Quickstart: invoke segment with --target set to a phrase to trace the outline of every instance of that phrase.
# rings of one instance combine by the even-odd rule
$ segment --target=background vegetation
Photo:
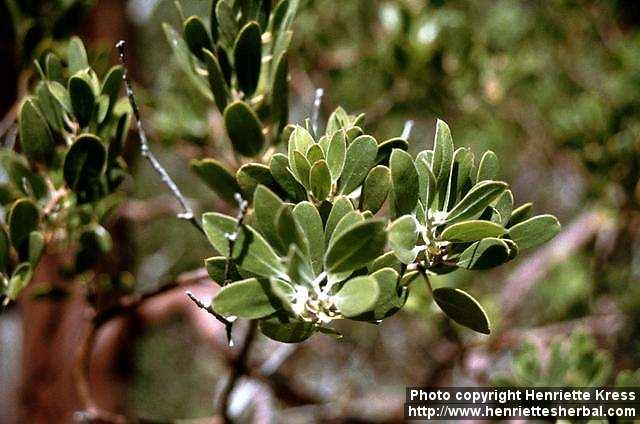
[[[534,200],[538,211],[554,213],[563,224],[563,231],[555,240],[515,262],[485,274],[461,272],[437,278],[436,284],[467,288],[486,308],[496,330],[487,338],[454,325],[435,310],[425,287],[413,291],[404,311],[378,326],[343,326],[343,341],[320,335],[297,347],[282,347],[261,338],[249,363],[262,374],[244,380],[234,401],[246,420],[285,422],[335,421],[394,422],[401,420],[405,386],[517,384],[552,385],[640,384],[640,337],[640,215],[640,158],[640,9],[633,1],[575,1],[456,0],[450,1],[374,0],[302,0],[290,51],[291,123],[309,115],[316,87],[324,88],[321,123],[338,104],[353,112],[367,112],[367,131],[380,139],[399,135],[407,118],[416,122],[409,143],[413,153],[431,146],[436,117],[448,121],[456,144],[478,152],[491,148],[502,160],[501,178],[511,183],[517,204]],[[79,31],[89,48],[91,64],[105,70],[115,61],[113,45],[118,38],[130,39],[132,71],[153,148],[199,212],[225,207],[188,169],[189,159],[225,154],[220,113],[194,89],[176,62],[162,31],[162,22],[181,25],[173,1],[106,1],[82,2],[84,20],[62,22],[67,31],[35,25],[60,7],[34,9],[19,31],[3,35],[2,46],[13,60],[3,79],[3,113],[24,93],[19,70],[30,68],[34,34],[56,39]],[[212,414],[214,394],[225,374],[229,355],[223,328],[193,306],[180,291],[135,313],[98,343],[93,381],[99,405],[134,416],[198,418]],[[209,246],[187,223],[175,219],[176,206],[147,163],[140,160],[136,138],[130,136],[123,153],[132,173],[120,187],[130,195],[107,224],[117,241],[110,269],[101,271],[118,290],[143,293],[181,278],[212,253]],[[29,351],[39,347],[28,335],[38,317],[26,312],[46,301],[60,306],[84,295],[63,281],[61,299],[33,300],[32,292],[0,316],[0,354],[3,358],[0,380],[13,382],[0,388],[0,421],[12,422],[47,403],[57,403],[64,415],[79,409],[72,390],[66,402],[55,402],[65,392],[37,394],[19,389],[21,384],[47,386],[41,374],[28,371]],[[59,262],[45,259],[35,284],[48,283],[58,274]],[[209,1],[182,1],[185,15],[208,16]],[[84,317],[67,313],[63,324],[67,333]],[[49,366],[70,375],[69,364],[53,363]],[[213,289],[206,282],[195,288],[206,296]],[[280,366],[265,367],[264,360],[281,361]],[[73,338],[53,341],[73,346]]]

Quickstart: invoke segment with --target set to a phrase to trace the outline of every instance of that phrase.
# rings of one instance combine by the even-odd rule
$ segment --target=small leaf
[[[510,238],[515,242],[520,250],[529,249],[538,246],[555,237],[560,231],[561,227],[556,217],[549,215],[539,215],[526,220],[515,225],[509,229]]]
[[[309,260],[308,255],[303,254],[297,246],[291,245],[287,259],[287,273],[291,280],[297,285],[302,285],[308,288],[312,288],[312,282],[315,275]],[[290,306],[295,297],[293,295],[295,291],[293,289],[284,301],[285,307]],[[292,308],[289,312],[294,312]]]
[[[29,234],[28,249],[28,254],[27,258],[28,260],[34,270],[37,265],[41,257],[44,250],[45,243],[43,234],[38,231],[33,231]]]
[[[474,243],[462,252],[457,262],[457,267],[468,269],[489,269],[500,265],[510,260],[510,248],[503,240],[495,238],[486,238]]]
[[[310,170],[311,166],[305,156],[299,151],[295,150],[293,153],[293,161],[291,164],[292,169],[298,181],[306,188],[310,188],[309,182]]]
[[[62,81],[63,75],[63,65],[61,59],[53,53],[49,53],[46,58],[45,63],[46,72],[48,79],[54,81],[58,81],[58,82]]]
[[[244,156],[251,157],[258,155],[261,151],[265,143],[265,139],[262,130],[261,124],[255,112],[245,103],[241,101],[237,101],[227,106],[224,112],[225,125],[230,139],[235,150]]]
[[[472,152],[467,148],[459,148],[454,153],[450,175],[446,193],[443,205],[443,210],[450,210],[460,198],[464,187],[471,187],[472,184],[470,174],[471,170],[472,170],[474,157]]]
[[[348,114],[346,112],[342,107],[337,107],[331,114],[327,122],[326,134],[330,137],[337,131],[345,128],[350,125]]]
[[[280,301],[273,294],[268,280],[259,280],[255,278],[249,278],[224,286],[213,300],[212,305],[213,310],[223,316],[228,317],[232,316],[249,319],[255,319],[265,317],[277,312],[280,308]]]
[[[419,193],[419,183],[418,174],[411,157],[407,152],[395,148],[391,154],[390,161],[391,189],[393,195],[391,197],[392,202],[391,206],[394,216],[400,216],[412,213],[417,205]]]
[[[336,183],[340,177],[344,169],[346,152],[346,137],[344,131],[336,131],[330,139],[326,151],[326,159],[331,175],[331,179],[332,183]]]
[[[222,286],[226,284],[226,280],[237,281],[242,279],[235,266],[232,261],[228,261],[227,257],[218,256],[205,259],[205,265],[207,272],[213,281]]]
[[[9,259],[10,249],[11,247],[9,237],[3,226],[0,226],[0,273],[6,272]]]
[[[386,199],[391,186],[391,179],[390,170],[381,164],[371,169],[371,170],[364,181],[361,200],[362,204],[362,210],[369,210],[374,214],[378,212]]]
[[[510,219],[513,207],[513,203],[514,199],[511,190],[506,190],[497,200],[494,206],[499,215],[499,221],[494,221],[506,227]]]
[[[488,317],[480,304],[475,299],[465,292],[461,290],[452,288],[438,288],[433,291],[434,300],[445,314],[454,321],[459,324],[481,333],[486,334],[490,334],[490,325]]]
[[[107,151],[98,137],[90,134],[83,134],[76,139],[65,156],[63,168],[64,179],[68,187],[74,191],[78,197],[79,203],[95,200],[101,196],[103,189],[100,183],[100,178],[105,171]]]
[[[27,262],[23,262],[18,265],[14,271],[10,279],[7,292],[7,296],[12,300],[16,300],[21,291],[25,288],[29,281],[31,280],[33,273],[31,265]]]
[[[250,272],[263,277],[281,277],[285,270],[279,258],[272,248],[261,235],[248,225],[243,225],[238,231],[231,256],[237,266]],[[230,217],[217,213],[205,213],[203,217],[203,226],[207,237],[215,249],[223,255],[229,255],[229,245],[228,234],[235,234],[237,221]]]
[[[71,100],[68,92],[66,88],[61,84],[55,81],[51,81],[47,83],[47,85],[49,91],[56,100],[62,107],[66,112],[71,113],[73,112],[71,104]]]
[[[301,154],[306,153],[311,146],[316,143],[310,133],[304,128],[300,126],[296,126],[290,136],[288,142],[288,154],[289,164],[294,174],[298,176],[298,179],[303,185],[307,185],[304,179],[300,180],[298,170],[297,172],[296,165],[295,152]]]
[[[203,49],[206,49],[210,51],[214,51],[212,41],[206,28],[203,21],[197,16],[190,16],[183,24],[184,38],[190,50],[198,59],[203,60],[205,59]]]
[[[214,191],[224,200],[232,204],[235,203],[234,194],[242,192],[233,174],[221,163],[215,159],[211,158],[206,158],[201,160],[192,160],[190,163],[191,170],[210,188]]]
[[[442,232],[440,239],[456,243],[463,243],[476,241],[488,237],[498,237],[504,234],[506,230],[501,225],[488,221],[474,220],[457,223],[449,226]]]
[[[336,225],[329,242],[328,247],[331,247],[332,243],[334,242],[343,234],[354,225],[364,221],[364,217],[362,213],[356,210],[349,212],[342,217]]]
[[[338,196],[335,200],[328,217],[326,222],[325,231],[325,240],[327,244],[328,244],[332,237],[334,231],[339,221],[348,213],[354,210],[353,204],[351,202],[347,197],[343,196]]]
[[[393,251],[389,251],[375,259],[368,267],[369,273],[373,273],[381,269],[386,268],[391,268],[399,273],[401,271],[402,265],[398,259]]]
[[[31,199],[24,198],[16,201],[9,210],[7,221],[9,228],[9,236],[12,244],[19,253],[20,258],[28,258],[28,246],[29,236],[31,232],[37,230],[40,218],[40,213],[35,203]]]
[[[330,244],[325,256],[325,267],[328,272],[333,273],[337,273],[345,271],[354,270],[367,264],[382,254],[387,240],[386,232],[384,230],[384,220],[370,219],[353,226]]]
[[[398,288],[398,281],[399,277],[397,272],[391,268],[383,268],[371,274],[371,277],[375,279],[378,286],[379,296],[373,308],[369,311],[356,317],[352,317],[352,319],[374,322],[384,319],[394,314],[404,306],[408,296],[408,290],[405,288]]]
[[[68,86],[68,90],[70,97],[73,113],[78,123],[81,128],[86,127],[90,122],[93,115],[94,107],[96,100],[95,95],[91,86],[84,78],[78,75],[74,75],[69,79]]]
[[[284,343],[299,343],[311,337],[316,331],[316,327],[311,323],[303,321],[292,320],[288,322],[282,322],[277,317],[259,321],[259,329],[265,336],[273,340]]]
[[[276,153],[271,159],[269,167],[273,177],[278,184],[286,193],[289,199],[296,202],[306,200],[307,195],[305,189],[296,179],[289,169],[289,161],[287,157],[280,153]]]
[[[499,173],[499,163],[498,159],[496,155],[493,151],[488,150],[483,155],[478,166],[477,174],[476,178],[476,182],[487,180],[495,180]]]
[[[70,39],[67,50],[67,57],[68,69],[69,73],[73,75],[77,72],[85,69],[89,67],[86,50],[83,43],[80,38],[75,36]]]
[[[378,150],[376,158],[376,163],[379,164],[388,165],[390,156],[394,149],[399,149],[407,152],[409,146],[407,141],[399,137],[396,137],[383,142],[378,145]]]
[[[323,267],[323,259],[325,251],[324,233],[322,220],[318,211],[312,203],[306,201],[297,204],[293,210],[293,214],[300,226],[308,242],[311,264],[316,275],[321,274]]]
[[[283,204],[279,209],[276,215],[274,224],[282,244],[288,252],[292,245],[295,245],[304,255],[308,255],[309,250],[309,246],[304,233],[293,215],[291,205],[287,204]]]
[[[253,21],[246,24],[240,31],[235,42],[234,49],[234,67],[236,71],[239,88],[243,91],[246,97],[251,96],[255,91],[259,80],[262,55],[261,30],[257,22]]]
[[[119,91],[122,84],[124,71],[122,66],[118,65],[112,67],[108,72],[104,79],[101,89],[101,94],[108,96],[109,100],[109,110],[112,110],[118,98]]]
[[[19,119],[20,142],[23,151],[28,158],[34,161],[40,161],[49,164],[53,158],[54,154],[54,142],[48,125],[44,117],[37,107],[33,98],[29,98],[23,102],[20,110]]]
[[[224,111],[230,98],[230,93],[217,57],[210,50],[204,50],[203,53],[205,62],[207,67],[209,86],[211,90],[217,106],[220,111]]]
[[[285,53],[278,61],[273,76],[271,91],[272,100],[271,105],[271,113],[273,121],[276,123],[277,133],[280,133],[287,124],[289,111],[289,95],[288,72],[288,58]]]
[[[526,220],[531,217],[533,210],[533,203],[525,203],[512,211],[511,216],[507,225],[508,228],[518,224]]]
[[[375,306],[380,294],[377,281],[371,276],[354,277],[346,282],[334,297],[334,300],[341,314],[345,317],[355,317],[372,310]]]
[[[239,168],[236,174],[236,180],[242,191],[243,195],[247,198],[253,196],[255,190],[258,185],[261,184],[267,187],[273,191],[279,191],[279,188],[272,176],[269,168],[265,165],[257,163],[248,163]]]
[[[439,119],[437,121],[433,154],[432,170],[437,182],[438,187],[439,187],[448,181],[452,162],[453,160],[454,147],[449,126],[443,121]]]
[[[327,197],[331,190],[331,174],[326,161],[322,160],[319,160],[312,165],[309,175],[309,183],[312,194],[317,200],[322,201]]]
[[[345,163],[339,183],[339,193],[347,195],[354,191],[364,180],[374,164],[377,151],[377,144],[374,138],[369,136],[360,136],[353,141],[349,146],[346,152]]]
[[[505,191],[507,184],[499,181],[483,181],[476,184],[467,194],[448,214],[446,219],[446,223],[453,223],[469,219],[473,219],[479,217],[487,206]]]
[[[306,157],[310,164],[314,164],[318,161],[323,160],[325,160],[324,152],[320,144],[312,144],[308,149],[306,153]]]
[[[419,178],[419,198],[425,207],[429,208],[435,198],[436,190],[436,178],[431,170],[429,162],[427,151],[422,151],[416,156],[415,165]]]
[[[415,250],[418,234],[417,223],[415,218],[410,215],[404,215],[396,220],[389,226],[388,233],[389,241],[392,249],[396,256],[402,263],[407,264],[411,263],[416,259],[417,253]]]
[[[226,44],[231,46],[236,38],[236,35],[238,31],[238,25],[235,18],[235,13],[231,5],[228,0],[221,0],[216,4],[215,11],[215,15],[217,20],[219,32]]]

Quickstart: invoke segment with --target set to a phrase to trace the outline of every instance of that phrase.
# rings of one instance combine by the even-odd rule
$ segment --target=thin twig
[[[122,40],[116,44],[119,54],[120,62],[123,68],[123,78],[125,85],[126,91],[135,119],[140,141],[140,147],[142,156],[146,158],[160,177],[162,181],[170,190],[177,199],[183,208],[183,212],[178,214],[177,217],[191,222],[200,232],[204,234],[203,228],[199,221],[195,218],[193,211],[185,198],[173,180],[155,156],[149,147],[147,138],[142,123],[138,107],[135,98],[125,61],[125,42]]]
[[[186,295],[200,308],[204,310],[215,317],[219,321],[225,325],[225,329],[228,342],[229,346],[233,346],[234,344],[232,337],[232,327],[234,320],[228,319],[214,311],[212,305],[206,306],[202,300],[201,300],[190,291],[186,291]]]
[[[407,120],[404,125],[403,130],[401,135],[401,139],[408,140],[411,134],[412,129],[414,125],[414,121],[412,120]]]

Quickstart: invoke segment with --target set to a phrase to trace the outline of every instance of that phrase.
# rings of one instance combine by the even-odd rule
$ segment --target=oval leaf
[[[88,125],[93,115],[94,107],[96,100],[95,95],[91,86],[84,78],[78,75],[74,75],[69,79],[68,86],[68,90],[70,97],[73,113],[80,127],[82,128]]]
[[[459,243],[471,242],[490,237],[498,237],[504,234],[507,231],[500,225],[489,221],[475,220],[470,221],[466,221],[454,224],[445,228],[440,237],[442,240]]]
[[[371,169],[364,182],[361,200],[362,206],[362,210],[369,210],[374,214],[378,212],[381,208],[388,195],[391,185],[391,181],[390,170],[381,164]]]
[[[332,242],[325,255],[325,269],[331,273],[338,273],[357,269],[367,264],[375,259],[382,254],[387,240],[387,236],[384,227],[385,224],[383,220],[371,219],[354,225]]]
[[[54,152],[54,142],[48,125],[44,117],[37,107],[34,100],[30,98],[23,102],[20,111],[18,119],[19,123],[20,141],[22,149],[28,158],[34,161],[40,161],[49,164],[53,158]]]
[[[209,85],[213,95],[213,97],[219,110],[224,111],[227,105],[230,95],[228,87],[217,57],[210,50],[204,50],[204,60],[206,63],[208,75]]]
[[[418,174],[412,158],[407,152],[398,149],[394,149],[391,154],[390,161],[391,185],[392,197],[391,206],[394,216],[400,216],[412,213],[417,205],[419,193],[419,185]]]
[[[481,333],[486,334],[490,334],[490,325],[488,317],[480,304],[471,296],[462,290],[451,288],[438,288],[433,291],[434,300],[445,314],[454,321],[459,324]]]
[[[410,215],[406,215],[394,221],[388,228],[389,237],[389,241],[392,249],[398,259],[403,263],[408,264],[414,261],[417,255],[417,251],[414,250],[418,235],[418,231],[416,219]]]
[[[224,200],[232,204],[235,203],[234,195],[242,191],[234,176],[225,166],[218,161],[212,158],[207,158],[200,160],[192,160],[190,166],[193,172],[210,188],[214,191]]]
[[[331,174],[326,161],[320,160],[315,162],[309,173],[309,183],[312,194],[317,200],[322,201],[327,197],[331,190]]]
[[[261,30],[257,22],[253,21],[246,24],[240,31],[235,42],[234,49],[234,67],[236,71],[239,87],[247,97],[251,96],[255,91],[259,80],[262,55]]]
[[[539,215],[524,221],[515,225],[509,229],[510,238],[515,242],[520,250],[536,247],[555,237],[560,232],[561,226],[556,217],[549,215]]]
[[[102,194],[103,190],[100,182],[100,178],[104,172],[106,164],[107,153],[104,146],[98,137],[90,134],[84,134],[77,138],[70,148],[65,157],[63,167],[63,174],[67,186],[75,192],[78,198],[79,203],[96,200]]]
[[[488,269],[502,264],[511,259],[511,251],[508,245],[503,240],[495,238],[486,238],[474,243],[462,252],[457,262],[457,266],[466,269]]]
[[[224,118],[227,131],[235,150],[244,156],[249,157],[258,155],[261,151],[265,142],[261,124],[255,112],[245,103],[241,101],[237,101],[227,106],[224,112]]]
[[[374,138],[369,136],[359,136],[349,146],[346,152],[344,168],[339,183],[339,193],[347,195],[354,191],[364,180],[374,164],[377,151],[377,144]]]
[[[458,222],[463,220],[474,219],[480,216],[487,206],[503,193],[507,186],[506,183],[498,181],[483,181],[476,184],[467,194],[448,214],[445,223],[451,223]]]
[[[372,310],[375,306],[380,294],[377,281],[371,276],[364,276],[351,279],[346,282],[334,297],[334,300],[341,314],[345,317],[355,317]]]
[[[274,313],[280,309],[280,301],[272,292],[269,280],[259,280],[255,278],[248,279],[234,282],[223,287],[212,302],[212,307],[214,311],[223,316],[228,317],[232,316],[249,319],[255,319],[265,317]]]
[[[277,318],[270,318],[272,319],[261,320],[259,324],[260,331],[267,337],[273,340],[284,343],[299,343],[307,339],[316,332],[316,328],[312,323],[301,321],[293,320],[289,322],[282,322]]]
[[[184,38],[190,51],[198,58],[201,60],[205,59],[203,48],[213,52],[213,46],[212,41],[206,28],[203,21],[197,16],[191,16],[183,22]]]

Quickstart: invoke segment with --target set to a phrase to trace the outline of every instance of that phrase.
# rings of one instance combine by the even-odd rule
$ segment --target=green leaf
[[[533,203],[525,203],[512,211],[511,216],[507,225],[508,228],[518,224],[526,220],[531,217],[533,210]]]
[[[318,161],[321,160],[325,160],[324,152],[320,144],[312,144],[308,149],[306,153],[306,157],[310,164],[314,164]]]
[[[308,174],[306,180],[300,177],[300,172],[304,171],[296,169],[297,164],[295,152],[297,152],[304,157],[304,153],[306,153],[311,146],[315,144],[315,141],[309,132],[301,126],[296,126],[290,136],[288,142],[288,155],[289,165],[293,173],[304,186],[308,186]],[[306,158],[300,162],[304,165]]]
[[[255,190],[258,185],[261,184],[267,187],[273,191],[278,191],[277,185],[271,174],[270,168],[265,165],[257,163],[248,163],[239,168],[236,174],[236,179],[242,191],[243,195],[247,198],[253,196]]]
[[[242,279],[235,266],[232,261],[228,261],[227,257],[218,256],[216,257],[212,257],[205,259],[205,266],[208,274],[214,282],[216,282],[220,285],[225,285],[227,279],[231,281],[237,281]]]
[[[436,178],[431,170],[429,163],[428,155],[426,151],[422,151],[416,156],[415,165],[419,178],[419,197],[422,203],[428,209],[435,198],[436,190]]]
[[[273,294],[268,280],[259,280],[254,277],[223,286],[217,296],[213,299],[212,306],[213,310],[223,316],[228,317],[232,316],[249,319],[256,319],[268,316],[278,311],[281,306],[279,299]]]
[[[387,236],[384,230],[385,221],[376,219],[370,219],[352,226],[335,240],[331,242],[325,256],[325,267],[328,272],[333,273],[338,273],[355,269],[364,266],[375,259],[382,254],[387,240]]]
[[[279,134],[287,124],[289,111],[289,95],[288,72],[288,58],[285,53],[278,61],[273,76],[271,91],[272,100],[271,105],[271,115],[277,129]]]
[[[448,181],[452,162],[453,160],[454,147],[450,130],[447,124],[438,118],[436,126],[433,155],[432,170],[437,182],[437,186],[440,187]]]
[[[89,124],[93,115],[94,107],[96,100],[93,90],[89,82],[79,75],[74,75],[69,79],[68,86],[68,90],[72,107],[73,113],[80,127],[83,128]]]
[[[272,319],[261,320],[259,323],[259,329],[265,336],[273,340],[284,343],[299,343],[307,339],[316,332],[316,327],[312,323],[301,321],[293,320],[289,322],[282,322],[277,318],[270,318]]]
[[[506,190],[497,200],[494,207],[499,214],[499,221],[494,221],[506,227],[510,219],[513,207],[513,203],[514,199],[511,190]]]
[[[68,70],[70,74],[74,74],[79,71],[83,70],[89,67],[86,50],[83,43],[80,38],[75,36],[70,39],[67,50],[67,54]]]
[[[515,225],[509,229],[510,238],[515,242],[520,250],[529,249],[538,246],[555,237],[560,232],[561,226],[556,217],[549,215],[539,215],[526,220]]]
[[[28,249],[28,261],[34,269],[37,265],[42,255],[45,246],[44,237],[42,233],[38,231],[33,231],[29,234]]]
[[[33,275],[32,266],[27,262],[23,262],[18,265],[14,271],[9,281],[7,295],[11,300],[15,300],[31,279]]]
[[[364,182],[363,187],[361,200],[362,204],[362,210],[369,210],[374,214],[378,212],[386,199],[391,186],[391,179],[390,170],[381,164],[371,169]]]
[[[281,278],[284,274],[285,269],[276,253],[260,234],[248,225],[242,225],[238,232],[231,257],[238,267],[255,274],[267,278],[272,276]],[[229,255],[229,241],[227,235],[235,233],[237,221],[233,218],[217,213],[205,213],[203,217],[203,226],[206,234],[213,247],[223,255]]]
[[[483,155],[478,166],[477,174],[476,178],[476,182],[487,180],[495,180],[499,173],[499,163],[498,159],[496,155],[492,150],[487,150]]]
[[[211,158],[206,158],[201,160],[194,159],[190,163],[190,168],[206,185],[214,191],[224,200],[232,204],[235,202],[234,197],[235,193],[241,193],[241,189],[232,173],[221,163],[215,159]]]
[[[224,111],[231,96],[217,57],[210,50],[204,50],[203,53],[205,62],[207,67],[209,86],[212,92],[216,105],[220,111]]]
[[[354,191],[364,180],[374,164],[377,151],[377,144],[374,138],[369,136],[359,136],[350,144],[346,152],[345,163],[339,182],[339,193],[347,195]]]
[[[346,137],[344,131],[336,131],[330,139],[326,151],[326,159],[331,175],[331,179],[332,183],[336,183],[339,179],[344,169],[346,153]]]
[[[373,273],[384,268],[391,268],[399,273],[401,271],[402,265],[398,259],[393,251],[389,251],[375,259],[368,267],[369,273]]]
[[[243,91],[246,97],[251,96],[255,91],[257,87],[259,79],[262,56],[261,32],[259,24],[253,21],[246,24],[240,31],[235,42],[234,49],[234,67],[236,71],[239,88]]]
[[[61,59],[53,53],[48,53],[45,62],[46,73],[49,80],[56,81],[60,82],[63,77],[63,65]]]
[[[122,84],[124,71],[122,66],[116,65],[111,68],[108,72],[104,79],[101,89],[101,94],[108,96],[109,100],[109,110],[112,110],[118,98],[119,91]]]
[[[473,165],[474,156],[470,149],[466,148],[459,148],[454,153],[452,165],[444,203],[444,210],[450,210],[460,198],[464,187],[471,187],[472,184],[470,175]]]
[[[288,247],[283,244],[277,231],[276,224],[276,216],[283,204],[282,200],[270,190],[263,185],[259,185],[255,190],[253,199],[254,213],[254,219],[257,227],[271,245],[284,256],[288,251]]]
[[[348,114],[346,112],[343,108],[339,106],[331,113],[327,122],[326,134],[331,137],[335,132],[345,128],[350,125]]]
[[[343,196],[338,196],[335,200],[328,217],[326,222],[325,231],[325,240],[327,244],[328,244],[332,237],[335,228],[339,221],[348,213],[354,210],[353,204],[351,202],[347,197]]]
[[[407,264],[412,263],[415,259],[417,255],[417,251],[415,249],[418,235],[418,231],[416,219],[410,215],[404,215],[396,220],[389,226],[388,233],[389,241],[392,249],[396,256],[402,263]]]
[[[291,245],[287,259],[287,273],[291,280],[297,285],[302,285],[311,288],[314,277],[314,273],[308,257],[300,251],[297,246]],[[293,300],[293,294],[296,290],[292,290],[283,303],[290,305]],[[277,291],[275,292],[281,297]],[[289,312],[293,312],[292,308]]]
[[[20,139],[22,150],[29,159],[35,161],[40,161],[49,164],[53,158],[54,154],[54,142],[48,125],[44,117],[36,106],[34,99],[29,98],[22,103],[19,115],[19,123]]]
[[[79,203],[96,200],[103,193],[103,189],[100,183],[100,178],[103,174],[105,170],[107,153],[104,146],[98,137],[90,134],[83,134],[76,139],[65,156],[63,168],[64,179],[68,187],[74,191],[78,197]]]
[[[326,161],[322,160],[319,160],[312,165],[309,175],[309,183],[312,194],[317,200],[322,201],[328,196],[331,190],[331,174]]]
[[[334,242],[351,227],[356,224],[364,221],[364,217],[362,213],[356,210],[349,212],[342,217],[336,225],[329,242],[328,247],[331,247],[332,243]]]
[[[445,314],[454,321],[459,324],[478,332],[485,334],[490,334],[490,325],[488,317],[480,304],[472,297],[467,293],[461,290],[452,288],[438,288],[433,291],[434,300]]]
[[[63,117],[63,111],[57,100],[51,93],[47,84],[43,82],[39,82],[36,87],[35,92],[40,111],[53,130],[59,132],[64,128]]]
[[[393,268],[383,268],[371,274],[371,277],[375,279],[378,286],[379,296],[373,308],[369,311],[356,317],[352,317],[352,319],[362,320],[374,322],[384,319],[394,314],[402,308],[406,302],[408,295],[408,290],[403,287],[398,287],[398,283],[399,275]]]
[[[303,186],[308,188],[310,187],[309,182],[310,170],[311,166],[305,156],[299,151],[295,150],[293,153],[293,161],[291,164],[292,169],[297,179]]]
[[[280,153],[276,153],[271,159],[269,167],[272,175],[275,180],[288,196],[288,198],[295,202],[306,200],[307,196],[305,188],[299,183],[289,169],[289,161],[287,157]]]
[[[482,181],[473,186],[469,193],[448,213],[445,223],[454,223],[464,220],[477,218],[481,215],[485,208],[506,190],[507,184],[499,181]]]
[[[510,260],[510,249],[504,240],[496,238],[485,238],[474,243],[462,252],[457,262],[457,267],[468,269],[489,269],[500,265]]]
[[[500,225],[490,221],[474,220],[457,223],[449,226],[442,232],[440,239],[456,243],[463,243],[476,241],[488,237],[498,237],[504,234],[507,231]]]
[[[235,18],[235,13],[229,1],[227,0],[221,0],[216,4],[215,13],[217,20],[220,34],[228,46],[231,46],[236,38],[236,35],[238,31],[238,25]]]
[[[412,158],[407,152],[398,149],[394,149],[391,154],[390,161],[391,188],[392,194],[391,198],[392,200],[391,208],[395,216],[400,216],[412,213],[417,205],[419,193],[419,183],[418,174]]]
[[[0,226],[0,273],[6,272],[9,259],[10,249],[11,247],[9,237],[3,226]]]
[[[227,106],[224,112],[225,125],[230,139],[235,150],[244,156],[249,157],[257,156],[261,151],[265,143],[265,140],[260,121],[254,111],[245,103],[241,101],[236,101]]]
[[[71,113],[73,112],[70,98],[66,87],[56,81],[51,81],[47,83],[47,85],[49,91],[56,100],[62,107],[66,112]]]
[[[183,24],[184,38],[190,50],[195,56],[201,60],[205,59],[203,49],[206,49],[210,51],[214,51],[212,41],[206,28],[203,21],[197,16],[191,16],[185,20]]]
[[[38,228],[40,217],[40,213],[35,203],[31,199],[24,198],[16,201],[9,210],[7,221],[9,228],[9,235],[11,242],[20,255],[20,257],[28,257],[28,242],[30,233]]]
[[[372,310],[376,305],[380,293],[378,283],[372,276],[363,276],[350,279],[346,282],[334,297],[335,304],[342,315],[348,318],[357,316]]]
[[[0,167],[4,169],[9,179],[10,183],[14,185],[16,189],[21,191],[17,192],[10,190],[19,197],[22,197],[22,193],[26,194],[33,193],[36,199],[41,199],[48,194],[48,188],[44,180],[41,176],[30,169],[26,160],[21,156],[9,149],[0,150]]]
[[[399,137],[397,137],[385,141],[379,144],[376,159],[376,164],[382,164],[387,165],[391,154],[394,149],[399,149],[404,151],[408,150],[409,145],[407,141]]]
[[[316,275],[323,271],[323,259],[325,251],[324,233],[322,220],[318,211],[314,205],[307,201],[296,204],[293,210],[293,214],[300,226],[308,242],[311,264]]]
[[[287,204],[283,204],[278,211],[275,218],[275,224],[278,235],[284,247],[289,251],[291,245],[295,245],[304,255],[308,255],[309,250],[309,246],[304,233],[293,215],[291,205]]]

